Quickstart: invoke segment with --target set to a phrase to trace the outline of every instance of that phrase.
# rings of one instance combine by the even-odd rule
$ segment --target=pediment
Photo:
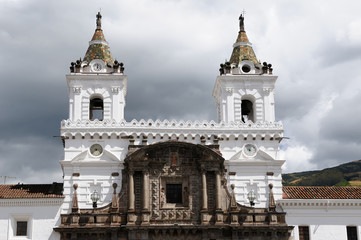
[[[73,161],[71,162],[83,162],[102,163],[108,162],[110,163],[119,162],[119,159],[112,153],[106,150],[104,150],[102,154],[99,156],[94,156],[87,150],[79,154],[71,160]]]
[[[261,161],[265,162],[274,161],[275,159],[267,153],[266,152],[262,150],[258,150],[255,156],[250,157],[245,154],[244,155],[243,149],[241,150],[235,154],[229,159],[232,161],[248,161],[252,160],[253,161]]]

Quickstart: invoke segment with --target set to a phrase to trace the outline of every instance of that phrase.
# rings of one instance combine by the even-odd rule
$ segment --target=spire
[[[89,46],[83,60],[89,63],[93,60],[95,59],[99,59],[103,60],[106,64],[113,65],[113,59],[109,49],[107,41],[105,39],[103,32],[101,28],[101,19],[102,17],[99,11],[96,17],[96,29],[94,34],[90,42],[89,41]]]
[[[240,29],[236,42],[233,46],[233,51],[230,59],[230,63],[232,63],[239,64],[241,61],[246,60],[252,61],[255,64],[259,63],[253,50],[252,45],[249,41],[245,30],[244,23],[244,17],[242,13],[239,18],[239,23]]]
[[[112,202],[111,207],[112,205],[112,210],[113,212],[117,211],[118,207],[118,199],[116,193],[117,184],[115,183],[113,183],[113,193]]]
[[[237,209],[237,204],[235,195],[234,191],[235,185],[233,184],[231,184],[232,191],[231,194],[230,205],[231,211],[236,211]]]
[[[73,213],[77,213],[79,210],[78,204],[77,193],[78,184],[74,183],[76,184],[73,185],[74,191],[72,202],[72,211]]]
[[[275,212],[276,207],[275,202],[274,196],[272,188],[273,188],[273,184],[271,182],[269,185],[270,192],[269,193],[269,211],[271,212]]]

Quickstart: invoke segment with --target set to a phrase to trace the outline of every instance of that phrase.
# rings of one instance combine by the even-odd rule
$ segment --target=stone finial
[[[267,66],[269,71],[269,74],[272,75],[273,73],[273,71],[272,64],[268,64]]]
[[[232,184],[231,185],[232,190],[230,203],[231,211],[233,211],[237,210],[237,204],[234,191],[235,186],[236,185]]]
[[[220,75],[224,75],[225,71],[224,73],[224,64],[220,64],[220,70],[219,68]]]
[[[80,73],[81,66],[82,62],[81,58],[75,62],[75,67],[76,73]]]
[[[273,185],[271,182],[269,185],[270,190],[269,197],[269,211],[271,212],[275,212],[276,207],[273,193]]]
[[[71,62],[70,71],[72,73],[76,72],[75,71],[75,62]]]
[[[75,183],[73,186],[74,190],[73,198],[72,203],[72,213],[77,213],[79,210],[78,206],[77,193],[78,184]]]
[[[124,73],[124,68],[125,70],[124,65],[121,61],[120,66],[120,73]]]
[[[118,207],[118,199],[116,193],[117,183],[113,183],[113,190],[112,205],[112,209],[117,209]]]

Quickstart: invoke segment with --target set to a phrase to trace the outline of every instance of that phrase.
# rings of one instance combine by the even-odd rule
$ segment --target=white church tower
[[[228,141],[220,141],[220,148],[228,166],[228,176],[231,184],[235,184],[236,197],[238,202],[247,204],[247,194],[253,192],[256,196],[256,203],[264,206],[267,202],[268,188],[269,183],[273,185],[276,199],[282,199],[282,186],[281,167],[285,161],[278,159],[279,143],[282,139],[283,133],[283,128],[281,122],[275,122],[274,90],[277,77],[273,75],[272,65],[265,63],[261,64],[257,58],[249,41],[244,26],[244,17],[241,15],[239,19],[240,23],[240,30],[236,41],[233,45],[233,51],[229,62],[220,65],[220,76],[217,77],[213,93],[216,103],[218,119],[221,125],[231,126],[235,125],[239,126],[239,130],[238,134],[229,134]]]
[[[105,134],[98,128],[106,123],[121,122],[124,118],[125,99],[127,87],[127,76],[123,75],[124,69],[123,64],[113,60],[107,41],[105,39],[101,26],[101,16],[99,12],[96,16],[96,29],[84,58],[71,63],[70,72],[66,77],[68,85],[69,103],[69,117],[67,125],[63,120],[61,130],[64,146],[64,158],[61,162],[64,175],[64,195],[66,196],[64,210],[68,212],[71,207],[71,196],[73,196],[74,184],[77,186],[77,199],[80,207],[87,208],[91,207],[90,195],[95,191],[100,195],[100,203],[111,201],[111,196],[113,189],[112,184],[116,182],[120,188],[121,182],[121,173],[122,165],[119,160],[119,152],[120,148],[115,146],[116,137]],[[70,126],[70,122],[75,123],[75,127]]]
[[[256,207],[267,207],[269,196],[269,184],[273,184],[273,193],[276,200],[282,198],[282,183],[281,170],[284,160],[279,159],[279,144],[283,135],[283,124],[275,121],[274,96],[274,89],[277,76],[273,76],[271,65],[265,63],[261,65],[257,59],[244,29],[244,18],[240,16],[240,31],[229,62],[221,64],[220,75],[217,77],[213,93],[218,113],[218,123],[214,121],[152,120],[133,120],[127,123],[124,119],[124,109],[127,83],[123,64],[113,60],[101,28],[101,17],[98,13],[96,30],[83,60],[79,60],[72,64],[67,78],[69,94],[69,118],[61,122],[61,133],[64,143],[64,158],[61,162],[64,175],[64,193],[65,197],[64,212],[70,212],[75,193],[75,184],[79,208],[91,208],[92,202],[89,196],[96,191],[100,194],[99,206],[104,206],[112,201],[113,184],[116,183],[116,192],[120,192],[125,158],[135,151],[145,146],[170,141],[185,142],[208,147],[224,157],[225,175],[230,192],[233,183],[236,201],[245,205],[250,205],[248,194],[254,194]]]
[[[216,101],[219,122],[247,122],[248,120],[252,122],[275,122],[274,95],[274,89],[277,76],[272,75],[272,69],[270,64],[264,63],[261,65],[253,50],[252,45],[249,41],[244,28],[244,19],[242,15],[240,18],[240,30],[236,42],[233,46],[233,51],[229,62],[221,64],[220,75],[217,79],[213,94]]]

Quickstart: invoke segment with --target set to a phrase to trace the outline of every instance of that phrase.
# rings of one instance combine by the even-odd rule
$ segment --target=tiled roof
[[[245,31],[240,31],[238,36],[236,42],[249,42],[247,35]]]
[[[283,186],[283,199],[361,199],[361,187],[346,187],[330,186],[332,187],[324,186]]]
[[[92,60],[96,59],[100,59],[104,61],[104,62],[112,65],[113,63],[114,62],[108,46],[104,44],[92,44],[90,45],[89,45],[88,49],[85,55],[83,60],[88,62],[89,64]]]
[[[256,64],[258,61],[252,47],[249,45],[240,45],[235,47],[234,46],[230,60],[230,63],[235,63],[237,64],[244,60],[248,60],[251,61]],[[240,31],[236,41],[236,43],[250,43],[248,39],[247,35],[245,31]]]
[[[106,41],[102,30],[100,29],[96,29],[94,34],[91,40],[91,41],[96,40],[101,40]]]
[[[100,24],[96,29],[94,34],[92,38],[86,53],[83,60],[89,63],[93,60],[96,59],[100,59],[104,61],[107,64],[113,65],[113,59],[109,48],[107,44],[102,30]],[[99,15],[101,18],[100,14]]]
[[[6,185],[0,185],[0,199],[9,199],[30,198],[62,198],[65,196],[62,194],[63,188],[63,184],[54,182],[53,184],[28,184]]]

